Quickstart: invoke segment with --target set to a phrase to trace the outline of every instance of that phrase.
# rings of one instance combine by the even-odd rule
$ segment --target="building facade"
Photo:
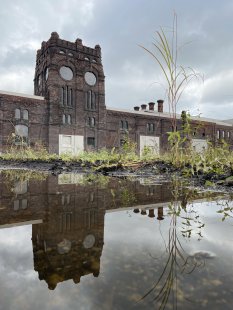
[[[87,47],[82,44],[82,40],[78,39],[72,42],[60,39],[57,33],[53,32],[47,42],[42,42],[41,48],[37,52],[33,96],[0,91],[0,152],[4,152],[9,146],[22,143],[33,147],[37,144],[43,144],[50,153],[58,153],[69,152],[76,155],[81,151],[99,150],[103,148],[121,148],[127,138],[137,143],[138,152],[142,152],[145,146],[149,147],[157,151],[164,151],[168,149],[168,132],[172,131],[172,119],[170,114],[163,111],[163,101],[158,99],[156,108],[154,103],[144,104],[140,107],[134,107],[133,111],[110,108],[106,108],[105,101],[105,79],[101,56],[101,49],[98,44],[93,48]],[[229,122],[200,118],[192,118],[191,121],[193,146],[198,150],[207,146],[207,140],[217,144],[224,139],[231,147],[233,143],[233,125]],[[177,130],[182,128],[181,116],[177,114]]]

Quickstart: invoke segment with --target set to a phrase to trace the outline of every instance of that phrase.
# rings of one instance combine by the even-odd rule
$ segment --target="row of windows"
[[[68,53],[64,50],[59,50],[59,54],[65,55],[66,54],[71,57],[75,56],[74,55],[73,53],[69,52]],[[98,62],[94,59],[90,59],[89,57],[85,57],[84,60],[87,61],[95,63],[96,63]]]
[[[153,123],[147,123],[146,128],[147,128],[147,132],[150,133],[156,132],[155,131],[155,124]],[[120,128],[123,130],[128,130],[129,127],[128,123],[129,122],[125,120],[121,120],[120,123]]]
[[[66,54],[66,52],[62,50],[61,51],[60,49],[59,54]],[[73,57],[74,56],[73,53],[69,52],[68,55],[69,56]]]
[[[151,133],[155,132],[155,124],[153,123],[148,123],[147,126],[147,132]]]
[[[71,124],[71,115],[70,114],[66,115],[68,114],[63,114],[62,120],[63,124]]]
[[[63,87],[61,89],[60,99],[61,105],[66,106],[64,105],[71,106],[73,105],[73,90],[67,86]]]
[[[60,89],[60,101],[61,105],[66,106],[72,106],[73,104],[73,90],[67,86],[65,86]],[[96,94],[92,91],[90,90],[85,93],[85,106],[87,110],[96,110]]]
[[[230,131],[227,131],[227,132],[223,130],[217,130],[217,139],[224,138],[222,139],[226,138],[229,139],[230,137]]]
[[[15,119],[19,119],[28,120],[29,118],[29,114],[28,110],[22,110],[21,112],[21,110],[17,108],[16,110],[15,108]]]
[[[90,90],[86,92],[85,95],[85,105],[87,110],[96,110],[96,94],[92,91]]]
[[[28,207],[28,203],[27,199],[24,199],[20,200],[14,200],[13,207],[14,211],[19,211],[17,210],[23,209],[23,210],[27,208]]]
[[[198,129],[195,127],[192,134],[193,136],[197,136],[198,134]],[[200,133],[202,137],[205,137],[206,135],[205,128],[202,128],[202,132]]]
[[[196,126],[195,128],[194,126],[192,133],[193,137],[199,136],[201,135],[202,137],[206,137],[206,129],[204,128],[201,129],[201,133]],[[229,140],[230,136],[230,132],[229,131],[225,132],[224,130],[217,130],[217,134],[216,134],[218,139],[223,138],[228,138]],[[174,129],[175,128],[171,127],[171,131],[174,131]],[[176,125],[176,127],[176,132],[178,129]]]
[[[62,123],[65,124],[70,124],[68,125],[72,124],[72,119],[70,114],[63,114],[62,119]],[[88,126],[93,127],[95,127],[96,123],[95,117],[88,117],[87,120],[87,122],[86,122]]]

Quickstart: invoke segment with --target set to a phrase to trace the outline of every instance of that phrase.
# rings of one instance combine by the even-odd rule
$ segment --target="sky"
[[[165,99],[164,112],[169,110],[166,94],[167,85],[161,70],[153,57],[140,46],[144,47],[154,52],[154,45],[156,38],[156,33],[162,26],[170,43],[174,14],[176,12],[178,23],[177,31],[178,43],[178,64],[186,68],[190,67],[203,77],[195,80],[187,85],[177,105],[177,113],[187,109],[192,115],[221,119],[233,119],[233,42],[232,38],[233,20],[233,0],[227,0],[137,0],[26,0],[0,0],[0,90],[33,94],[33,86],[36,52],[41,46],[41,42],[49,39],[51,32],[56,31],[62,39],[74,42],[78,38],[82,39],[84,45],[93,47],[98,43],[101,47],[105,77],[106,105],[110,107],[129,109],[151,101],[155,102],[159,99]]]

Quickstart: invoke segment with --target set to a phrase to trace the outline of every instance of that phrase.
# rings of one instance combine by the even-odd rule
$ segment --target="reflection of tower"
[[[90,193],[86,192],[83,197],[79,197],[79,203],[75,201],[76,197],[75,193],[56,195],[49,205],[48,217],[44,224],[33,225],[32,230],[32,236],[34,259],[34,268],[39,274],[39,279],[47,282],[49,289],[55,289],[58,283],[66,280],[73,279],[74,283],[79,283],[81,277],[88,274],[93,274],[96,278],[99,274],[100,266],[100,258],[102,253],[104,229],[104,216],[105,210],[98,208],[98,198],[96,202],[92,197],[92,204],[87,197]]]

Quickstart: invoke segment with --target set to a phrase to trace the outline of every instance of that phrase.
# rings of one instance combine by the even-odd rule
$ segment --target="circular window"
[[[96,84],[96,76],[91,72],[86,72],[85,75],[85,80],[88,85],[93,86]]]
[[[60,69],[60,74],[63,79],[68,80],[72,80],[73,76],[73,71],[68,67],[62,66]]]
[[[86,236],[83,242],[83,244],[84,248],[88,249],[93,247],[95,243],[95,236],[91,234],[90,234]]]

